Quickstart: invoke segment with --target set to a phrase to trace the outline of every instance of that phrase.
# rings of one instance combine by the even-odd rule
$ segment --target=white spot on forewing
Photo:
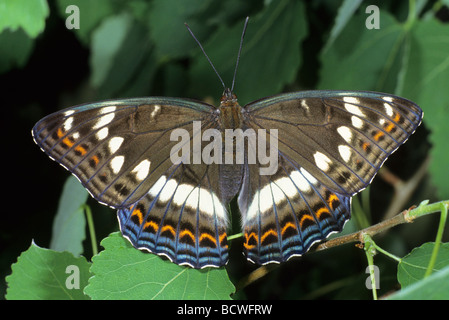
[[[75,113],[75,110],[69,110],[67,111],[66,111],[62,114],[65,116],[70,116]]]
[[[365,115],[360,107],[359,107],[354,104],[359,104],[360,102],[358,98],[352,97],[343,97],[343,101],[345,102],[344,106],[347,111],[353,114],[363,117],[365,117]]]
[[[96,133],[96,137],[98,140],[102,140],[105,139],[108,135],[108,129],[109,128],[105,127],[101,129]]]
[[[340,126],[337,130],[337,131],[344,140],[349,143],[352,141],[353,135],[351,131],[348,127],[344,126]]]
[[[72,127],[74,119],[73,117],[70,117],[68,118],[64,121],[63,126],[65,132],[69,131]]]
[[[327,171],[330,169],[329,165],[332,161],[325,155],[322,153],[317,151],[314,155],[315,162],[317,166],[317,167],[326,172]]]
[[[135,174],[136,179],[140,181],[144,180],[148,175],[150,167],[151,162],[149,160],[145,159],[146,160],[141,161],[131,172]]]
[[[110,107],[105,107],[101,109],[100,110],[100,114],[104,114],[104,115],[98,118],[96,122],[92,128],[95,129],[100,128],[110,123],[114,119],[115,115],[113,112],[117,109],[116,108],[115,106],[108,106]]]
[[[338,148],[340,154],[342,158],[345,162],[349,162],[350,159],[352,154],[351,148],[345,145],[339,145]]]
[[[154,105],[154,108],[150,115],[151,117],[152,118],[153,118],[160,112],[161,108],[161,106],[159,105]]]
[[[390,117],[393,117],[394,113],[394,112],[390,104],[388,103],[384,103],[385,110],[386,114]]]
[[[386,97],[382,97],[382,99],[389,102],[393,102],[394,98],[390,96],[384,96]]]
[[[353,116],[351,118],[352,125],[357,128],[360,129],[363,127],[363,122],[359,117]]]
[[[119,149],[124,140],[124,138],[122,137],[114,137],[110,139],[108,145],[110,153],[113,154]]]
[[[113,158],[110,162],[110,166],[112,170],[113,173],[116,174],[118,173],[123,165],[124,161],[124,157],[122,154],[121,156],[117,156]]]
[[[100,109],[100,113],[103,114],[114,112],[117,108],[116,106],[106,106],[108,107],[104,107]]]
[[[309,106],[307,104],[306,100],[304,99],[302,100],[301,101],[301,106],[308,111],[309,111]]]

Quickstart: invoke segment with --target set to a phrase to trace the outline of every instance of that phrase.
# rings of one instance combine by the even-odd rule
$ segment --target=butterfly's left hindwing
[[[218,183],[219,174],[217,165],[202,165],[188,166],[181,163],[173,166],[163,175],[157,181],[140,201],[128,208],[119,210],[118,215],[122,233],[136,247],[167,257],[172,261],[178,264],[199,268],[210,266],[221,266],[226,264],[228,257],[228,250],[226,230],[227,224],[227,214],[226,209],[215,190]]]

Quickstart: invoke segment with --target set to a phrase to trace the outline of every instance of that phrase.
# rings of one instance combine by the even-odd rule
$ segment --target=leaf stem
[[[98,254],[98,249],[95,231],[94,224],[92,216],[92,212],[89,205],[85,204],[82,207],[85,212],[87,220],[91,243],[93,255],[94,256]]]
[[[446,224],[448,209],[449,205],[446,203],[442,202],[441,204],[440,202],[441,211],[439,227],[438,229],[434,247],[432,251],[432,253],[424,278],[428,277],[432,272],[435,265],[438,254],[438,253],[442,238],[444,229]]]

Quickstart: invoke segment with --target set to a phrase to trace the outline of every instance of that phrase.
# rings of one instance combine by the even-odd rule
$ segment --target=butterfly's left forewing
[[[177,99],[151,98],[126,99],[83,105],[52,114],[39,121],[33,129],[33,137],[41,149],[75,175],[95,199],[112,207],[126,207],[140,199],[157,180],[161,174],[171,166],[170,153],[177,141],[170,141],[170,135],[173,129],[180,128],[191,134],[193,121],[197,120],[209,124],[211,115],[211,106],[203,103]]]

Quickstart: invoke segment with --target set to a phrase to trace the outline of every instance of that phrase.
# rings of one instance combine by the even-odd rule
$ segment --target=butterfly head
[[[226,88],[223,93],[220,102],[220,107],[232,107],[236,105],[237,103],[237,98],[235,94],[228,88]]]

